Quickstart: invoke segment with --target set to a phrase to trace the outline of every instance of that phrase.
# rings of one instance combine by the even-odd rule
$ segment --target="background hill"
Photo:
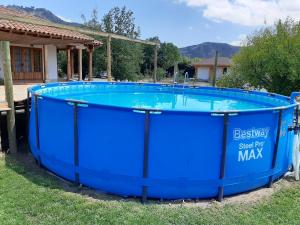
[[[226,57],[230,57],[230,58],[240,50],[240,46],[233,46],[229,44],[225,43],[224,43],[205,42],[200,44],[186,47],[182,48],[180,48],[180,53],[184,56],[186,56],[192,58],[196,58],[194,57],[201,58],[209,58],[215,56],[215,51],[217,50],[219,54],[219,56]]]
[[[5,7],[19,11],[23,11],[29,14],[55,23],[66,25],[75,26],[82,26],[82,24],[72,22],[68,22],[62,19],[48,10],[44,8],[26,7],[14,5],[9,5]]]

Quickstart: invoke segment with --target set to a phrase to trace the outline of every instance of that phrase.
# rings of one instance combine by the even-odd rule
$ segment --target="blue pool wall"
[[[147,197],[170,199],[187,198],[210,198],[218,195],[221,186],[225,196],[252,190],[267,185],[271,179],[275,180],[284,174],[291,165],[292,157],[293,133],[288,131],[288,127],[293,125],[295,104],[287,104],[281,107],[243,111],[217,112],[177,111],[168,110],[154,111],[149,114],[148,177],[143,177],[145,138],[145,114],[143,110],[87,103],[79,104],[77,112],[78,122],[78,166],[74,161],[74,105],[71,101],[44,95],[41,90],[51,87],[66,87],[80,85],[106,85],[102,83],[85,83],[76,82],[65,84],[49,84],[45,86],[36,86],[29,90],[32,95],[32,106],[30,116],[29,139],[31,150],[34,156],[47,169],[68,180],[75,181],[77,174],[80,183],[95,189],[124,196],[141,196],[143,187],[147,187]],[[273,98],[277,101],[289,102],[288,98],[280,95],[258,92],[245,91],[237,89],[218,89],[210,88],[195,88],[191,91],[219,91],[225,94],[237,94],[251,96],[255,98]],[[255,143],[263,143],[263,157],[255,160],[238,161],[238,150],[241,143],[245,145]],[[261,137],[238,140],[233,134],[238,129],[242,131],[248,130],[266,127],[269,131],[267,135]],[[220,178],[222,155],[224,151],[224,112],[228,115],[224,177]],[[282,120],[275,167],[271,168],[274,152],[280,111],[282,111]],[[166,86],[154,84],[143,84],[158,89]],[[40,93],[40,97],[34,98],[34,92]],[[114,84],[117,85],[135,85],[126,83]],[[174,88],[183,88],[177,84]],[[36,112],[39,118],[36,122]]]

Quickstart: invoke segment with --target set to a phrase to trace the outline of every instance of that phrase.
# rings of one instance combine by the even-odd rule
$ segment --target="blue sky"
[[[172,42],[179,47],[182,47],[208,41],[213,42],[222,42],[234,44],[238,44],[249,34],[266,24],[271,24],[278,19],[288,16],[299,19],[300,13],[300,0],[196,0],[112,0],[1,0],[1,4],[5,5],[10,4],[47,8],[57,15],[71,21],[78,22],[82,22],[81,18],[81,14],[85,14],[88,18],[92,9],[96,7],[98,10],[100,18],[114,6],[125,6],[133,11],[135,16],[137,25],[141,26],[141,38],[145,39],[149,37],[159,36],[162,41]]]

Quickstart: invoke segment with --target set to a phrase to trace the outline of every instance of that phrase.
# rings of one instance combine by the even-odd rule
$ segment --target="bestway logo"
[[[243,140],[259,138],[265,138],[265,140],[268,136],[270,128],[268,127],[264,128],[253,128],[245,130],[244,130],[237,128],[233,130],[233,136],[234,140]]]

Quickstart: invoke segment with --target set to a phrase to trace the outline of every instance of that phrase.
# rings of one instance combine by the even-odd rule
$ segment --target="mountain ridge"
[[[208,58],[213,57],[215,56],[215,52],[218,51],[219,55],[219,56],[232,58],[232,56],[239,52],[240,48],[240,46],[234,46],[226,43],[208,42],[202,42],[204,43],[189,46],[185,47],[179,49],[181,54],[181,55],[192,58]]]
[[[21,6],[15,5],[5,5],[6,8],[18,11],[25,12],[33,16],[39,17],[39,18],[47,20],[51,22],[66,25],[80,27],[84,25],[79,23],[73,22],[68,22],[64,20],[50,11],[50,10],[43,8],[28,7]]]

